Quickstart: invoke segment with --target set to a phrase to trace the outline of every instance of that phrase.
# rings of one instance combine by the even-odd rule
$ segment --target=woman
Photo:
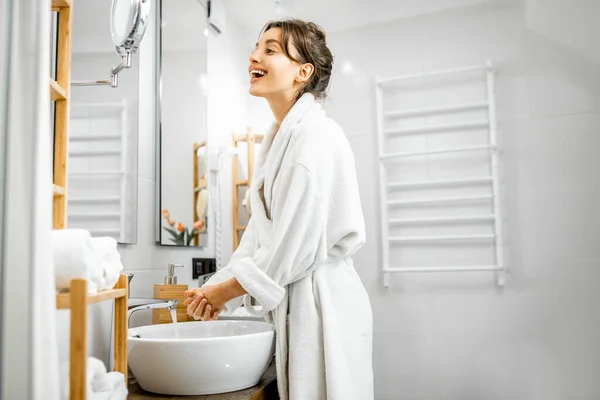
[[[373,400],[372,345],[372,314],[369,298],[353,266],[352,256],[365,242],[365,230],[352,150],[341,128],[327,116],[316,100],[325,97],[332,70],[333,57],[326,44],[325,33],[317,25],[297,20],[268,22],[249,60],[250,94],[267,99],[276,120],[263,139],[263,149],[256,162],[251,198],[253,213],[238,249],[234,252],[228,265],[213,276],[203,287],[186,292],[189,315],[202,320],[215,319],[223,311],[232,311],[243,303],[251,314],[265,316],[276,328],[276,358],[279,394],[282,400]]]

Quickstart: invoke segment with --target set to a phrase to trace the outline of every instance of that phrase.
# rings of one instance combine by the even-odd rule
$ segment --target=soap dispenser
[[[176,266],[181,268],[184,266],[181,264],[175,264],[171,263],[169,264],[168,265],[168,274],[169,275],[165,276],[164,283],[166,285],[176,285],[177,283],[177,278],[174,274]]]
[[[176,310],[177,322],[183,322],[194,319],[192,317],[188,318],[187,313],[187,307],[184,303],[185,297],[184,293],[188,288],[188,284],[177,284],[177,278],[175,275],[175,268],[182,267],[184,266],[180,264],[169,263],[167,274],[164,279],[164,284],[154,284],[153,297],[155,299],[168,300],[180,300]],[[172,323],[173,322],[171,314],[168,309],[152,309],[152,324]]]

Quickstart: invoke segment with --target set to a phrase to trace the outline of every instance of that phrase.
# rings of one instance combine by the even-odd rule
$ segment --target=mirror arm
[[[131,59],[132,57],[130,52],[127,52],[123,57],[123,62],[116,67],[111,68],[111,80],[103,80],[81,81],[74,81],[70,84],[73,86],[92,86],[109,85],[115,89],[118,85],[118,75],[123,69],[131,67]]]

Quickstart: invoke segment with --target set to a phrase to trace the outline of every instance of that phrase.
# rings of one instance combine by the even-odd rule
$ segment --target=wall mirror
[[[81,3],[74,7],[72,54],[72,74],[68,171],[68,227],[88,229],[93,236],[112,236],[120,243],[137,243],[137,195],[138,115],[139,70],[136,51],[145,29],[150,3],[146,1],[95,0]],[[127,68],[117,85],[116,76],[123,68]],[[90,81],[90,78],[106,77],[110,71],[111,79]],[[115,67],[120,59],[122,63]]]
[[[159,244],[167,246],[194,246],[207,247],[208,235],[212,223],[207,216],[208,202],[206,145],[207,141],[207,76],[206,37],[208,33],[206,21],[206,4],[195,0],[170,0],[157,3],[159,23],[156,54],[158,99],[157,104],[157,144],[159,196],[158,202],[160,215]]]

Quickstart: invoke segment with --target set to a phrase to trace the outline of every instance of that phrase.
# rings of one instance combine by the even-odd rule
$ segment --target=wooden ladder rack
[[[240,232],[244,231],[246,227],[239,223],[239,201],[238,188],[241,186],[246,186],[249,190],[251,186],[254,167],[255,149],[255,144],[260,144],[265,136],[261,134],[253,133],[251,128],[248,128],[246,133],[242,134],[233,133],[233,147],[238,148],[238,143],[243,142],[247,142],[247,179],[243,180],[239,180],[239,168],[238,170],[239,158],[237,154],[233,158],[232,170],[233,182],[233,251],[235,251],[239,245],[240,239]]]
[[[67,166],[68,156],[70,85],[71,78],[72,14],[72,0],[51,0],[51,12],[58,12],[57,62],[56,74],[57,80],[50,78],[49,84],[50,88],[50,99],[56,102],[55,111],[54,154],[53,161],[54,165],[53,178],[53,223],[54,229],[62,229],[66,227],[67,217]]]
[[[61,293],[56,296],[56,309],[69,309],[71,313],[70,320],[70,343],[69,374],[70,400],[86,400],[87,360],[88,356],[87,347],[88,305],[115,299],[114,312],[114,370],[123,373],[127,385],[127,337],[128,323],[127,319],[128,305],[128,278],[126,274],[121,274],[114,289],[101,291],[96,294],[88,294],[87,279],[73,279],[70,284],[70,289],[68,293]]]

